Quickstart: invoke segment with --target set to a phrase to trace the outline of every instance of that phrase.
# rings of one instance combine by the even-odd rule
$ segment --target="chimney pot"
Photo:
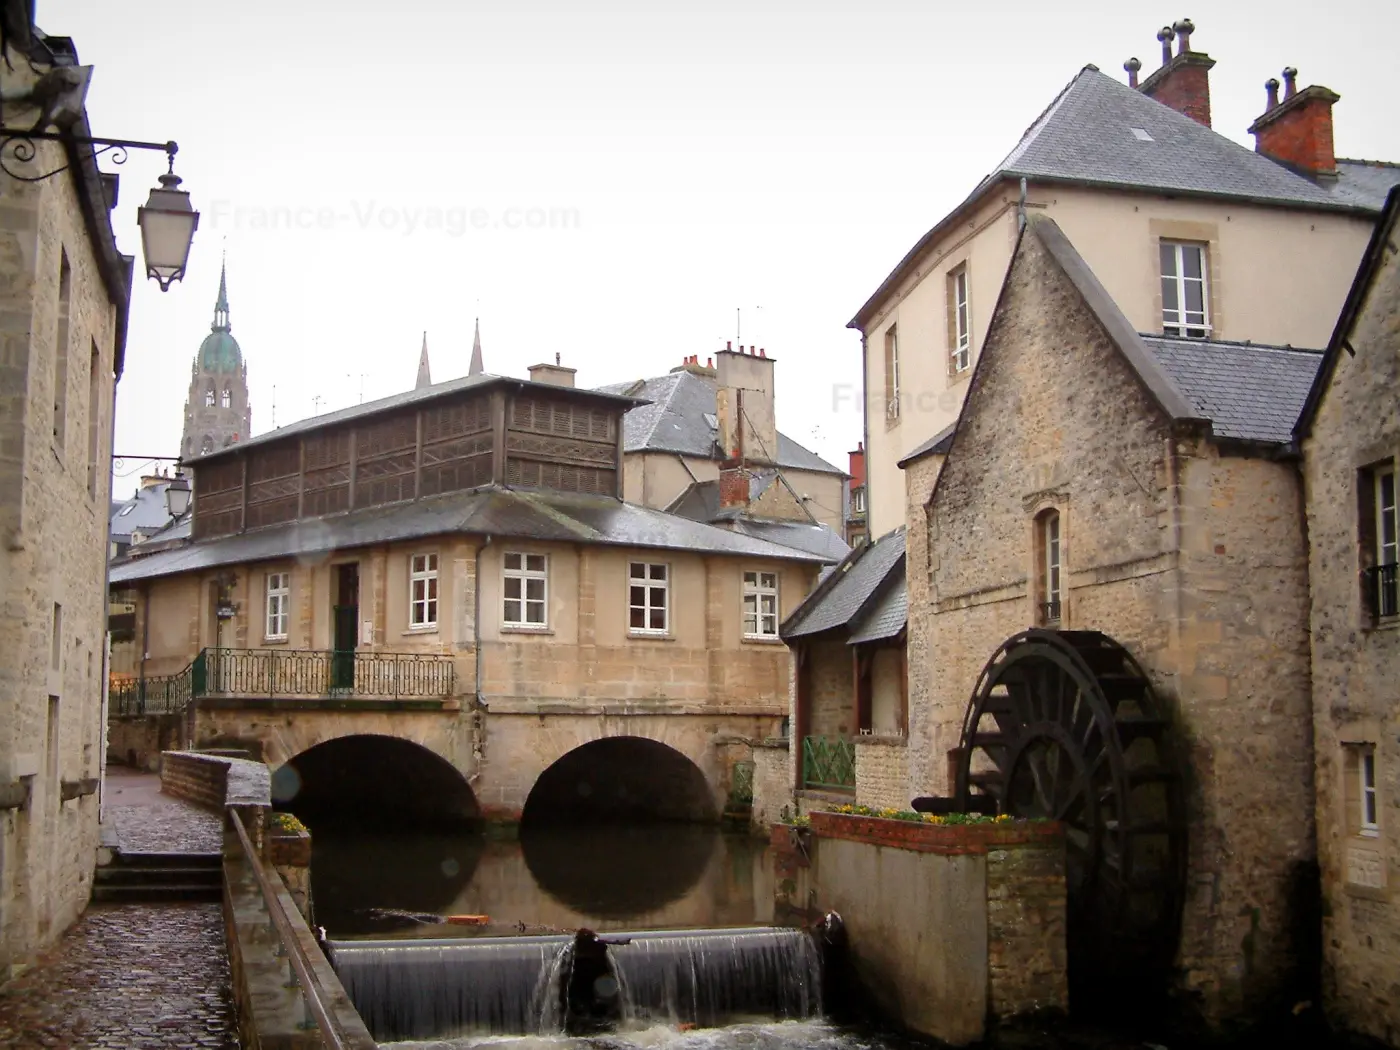
[[[1280,83],[1278,79],[1274,78],[1270,78],[1265,82],[1267,100],[1265,113],[1271,111],[1279,105],[1279,91]]]
[[[760,357],[766,358],[766,348],[761,348],[759,352]]]
[[[1178,37],[1178,54],[1185,54],[1190,52],[1190,35],[1195,31],[1195,26],[1189,18],[1183,18],[1174,24],[1173,28]]]
[[[732,341],[726,341],[726,351],[732,351]]]
[[[1138,88],[1139,79],[1138,75],[1141,68],[1141,63],[1138,58],[1132,57],[1124,63],[1124,68],[1128,74],[1130,87],[1134,88]]]
[[[555,362],[556,366],[561,364],[561,356],[560,352],[556,352],[555,357]]]
[[[1290,67],[1285,68],[1282,72],[1285,84],[1285,100],[1293,97],[1296,92],[1296,81],[1298,70],[1294,67]]]
[[[707,363],[706,367],[710,369],[714,369],[714,361],[713,357],[707,357]]]
[[[1175,35],[1173,29],[1169,26],[1164,26],[1157,32],[1157,38],[1161,44],[1162,50],[1162,64],[1164,67],[1170,64],[1172,58],[1171,49],[1171,43]]]

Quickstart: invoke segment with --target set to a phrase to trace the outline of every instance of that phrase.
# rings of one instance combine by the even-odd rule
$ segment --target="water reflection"
[[[765,841],[742,834],[724,833],[712,825],[642,825],[591,827],[537,827],[526,830],[519,841],[492,839],[475,832],[379,832],[313,827],[313,896],[316,920],[333,938],[391,934],[404,936],[487,935],[572,931],[584,925],[599,930],[686,928],[769,924],[773,917],[773,885]],[[450,916],[487,916],[485,923],[473,926],[447,924]]]

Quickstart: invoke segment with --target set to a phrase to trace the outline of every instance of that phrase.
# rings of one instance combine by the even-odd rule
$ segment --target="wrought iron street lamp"
[[[168,482],[165,493],[166,504],[169,515],[176,520],[180,519],[188,510],[191,502],[191,489],[188,481],[183,472],[177,470],[175,476]]]
[[[143,250],[148,276],[157,280],[162,291],[168,291],[172,282],[183,278],[194,234],[198,225],[199,213],[193,210],[188,192],[178,189],[181,179],[173,173],[174,143],[170,143],[170,170],[159,178],[160,186],[152,189],[145,206],[138,209],[138,224],[141,230]]]

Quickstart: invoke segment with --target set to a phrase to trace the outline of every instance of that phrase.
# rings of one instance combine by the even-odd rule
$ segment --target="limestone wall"
[[[1400,465],[1400,420],[1396,413],[1396,391],[1400,389],[1400,266],[1394,253],[1382,250],[1380,266],[1349,339],[1357,355],[1337,354],[1334,373],[1305,446],[1311,598],[1311,657],[1316,764],[1316,806],[1322,889],[1323,992],[1332,1019],[1391,1044],[1400,1037],[1400,902],[1400,745],[1400,619],[1374,621],[1366,610],[1359,573],[1376,559],[1371,472],[1378,466]],[[1378,828],[1367,834],[1361,826],[1359,757],[1368,750],[1374,757],[1377,782]]]
[[[863,735],[855,739],[856,789],[856,803],[874,808],[908,809],[911,801],[908,782],[908,750],[906,737]]]
[[[789,817],[796,814],[793,783],[789,758],[790,741],[782,740],[753,746],[754,771],[753,784],[753,800],[751,820],[756,827],[762,829],[782,819],[785,811]]]
[[[110,509],[110,467],[117,309],[109,297],[80,207],[71,173],[35,183],[0,178],[0,727],[0,789],[22,794],[24,803],[0,813],[0,977],[55,940],[80,912],[89,897],[98,839],[98,799],[93,793],[64,800],[63,783],[97,778],[101,759],[105,636],[104,579]],[[59,143],[39,143],[31,169],[37,174],[63,166],[67,158]],[[34,79],[28,64],[20,61],[0,72],[7,93]]]

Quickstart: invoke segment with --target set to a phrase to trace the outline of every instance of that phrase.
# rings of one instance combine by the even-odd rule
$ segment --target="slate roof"
[[[373,508],[253,530],[238,535],[197,542],[175,549],[112,564],[108,581],[118,583],[250,561],[299,556],[429,536],[453,534],[488,534],[500,537],[688,551],[812,563],[827,560],[810,553],[607,497],[488,488],[385,507]]]
[[[887,583],[902,582],[904,573],[905,534],[902,526],[871,543],[858,546],[833,571],[825,584],[813,592],[784,623],[781,633],[785,641],[807,637],[838,628],[859,629],[873,607],[872,600],[879,598],[881,587]]]
[[[109,534],[112,539],[124,541],[137,529],[149,534],[167,525],[171,520],[165,499],[168,482],[157,482],[137,490],[131,498],[114,504],[114,509],[109,522]]]
[[[960,218],[963,209],[1003,180],[1060,183],[1235,200],[1278,207],[1379,213],[1389,187],[1400,181],[1400,167],[1367,161],[1338,161],[1339,178],[1314,182],[1087,65],[1078,73],[1023,134],[1016,146],[976,187],[968,197],[919,240],[847,325],[856,329],[940,235]]]
[[[667,513],[679,515],[698,522],[717,523],[745,535],[796,548],[821,557],[834,564],[842,559],[851,549],[835,531],[816,521],[794,521],[753,517],[747,513],[722,511],[719,506],[718,481],[694,482],[666,509]],[[750,499],[755,498],[776,480],[777,472],[757,472],[750,479]]]
[[[896,580],[892,580],[868,611],[858,618],[858,622],[852,625],[852,632],[846,641],[849,646],[885,640],[896,637],[905,627],[907,622],[908,596],[905,575],[901,572]]]
[[[684,370],[652,378],[611,384],[596,388],[602,393],[640,398],[647,402],[628,411],[624,418],[624,452],[672,452],[699,458],[718,459],[716,415],[717,409],[716,383],[711,379]],[[842,475],[842,471],[779,431],[776,454],[778,467]]]
[[[956,429],[956,423],[953,423],[913,449],[897,462],[897,466],[902,467],[925,455],[934,453],[946,455],[951,448],[953,435]]]
[[[609,392],[570,388],[487,374],[477,374],[445,381],[426,387],[412,389],[372,401],[310,417],[244,440],[206,455],[187,458],[184,463],[198,463],[245,450],[249,447],[351,420],[374,415],[412,404],[434,400],[470,389],[503,385],[555,392],[566,390],[581,396],[599,398],[630,405],[637,405],[637,399]]]
[[[1277,443],[1288,443],[1322,361],[1321,351],[1228,342],[1172,338],[1145,334],[1140,337],[1184,395],[1211,422],[1214,437]]]

